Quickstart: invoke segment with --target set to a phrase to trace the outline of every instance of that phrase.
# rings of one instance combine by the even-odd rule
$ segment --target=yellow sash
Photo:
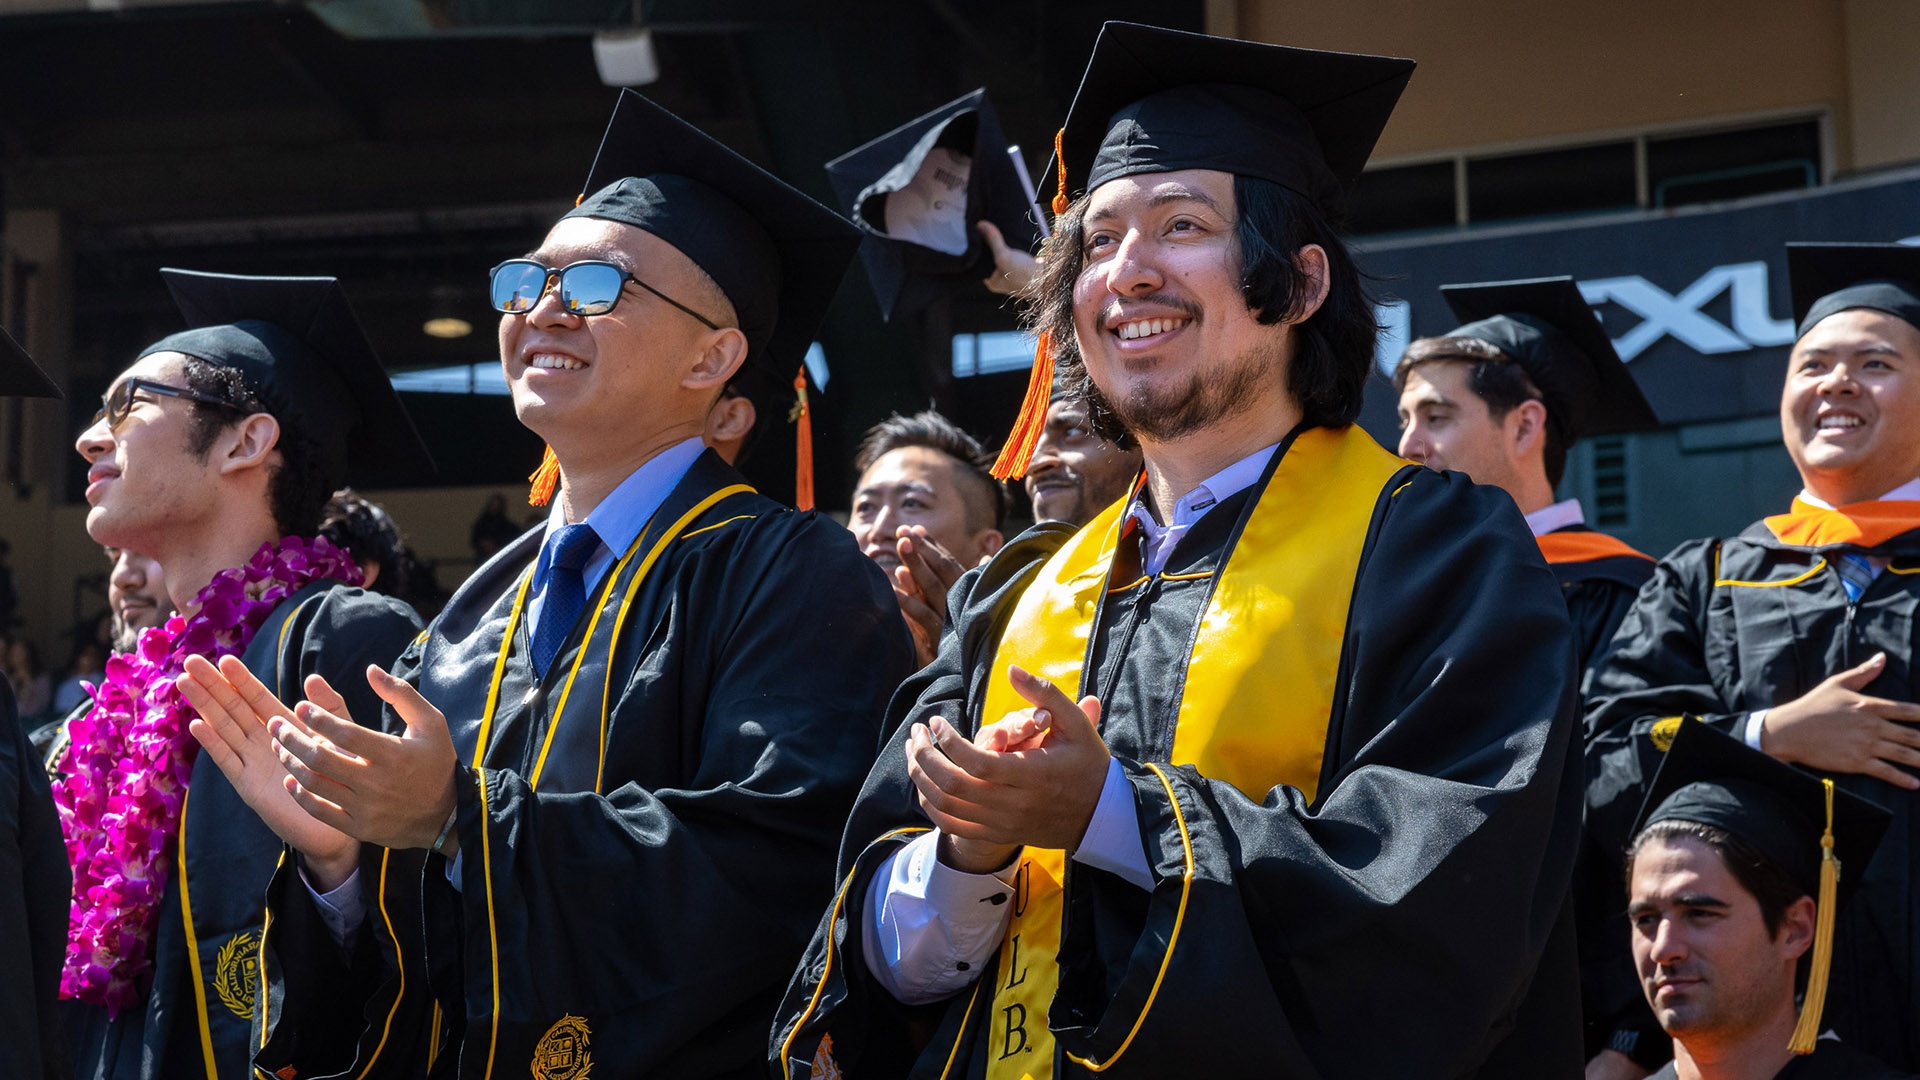
[[[1216,577],[1186,675],[1170,760],[1262,800],[1274,786],[1291,785],[1312,799],[1317,786],[1352,592],[1369,522],[1385,485],[1405,465],[1357,428],[1306,430],[1287,449]],[[994,659],[982,716],[987,724],[1027,705],[1004,677],[1010,662],[1065,687],[1080,687],[1097,607],[1108,578],[1128,500],[1121,500],[1079,531],[1050,559],[1020,598]],[[1057,986],[1065,852],[1028,848],[1021,857],[1010,924],[1001,949],[986,1047],[988,1080],[1051,1080],[1055,1046],[1045,1018]]]

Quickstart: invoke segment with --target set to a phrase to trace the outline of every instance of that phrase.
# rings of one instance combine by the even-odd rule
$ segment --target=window
[[[1629,496],[1629,448],[1627,439],[1620,436],[1590,438],[1592,502],[1595,513],[1594,526],[1601,528],[1624,528],[1632,525]]]
[[[1370,235],[1638,208],[1662,209],[1816,186],[1825,178],[1824,117],[1803,117],[1786,121],[1690,133],[1649,133],[1588,144],[1533,151],[1454,155],[1438,160],[1381,167],[1364,172],[1351,191],[1349,218],[1353,235]]]

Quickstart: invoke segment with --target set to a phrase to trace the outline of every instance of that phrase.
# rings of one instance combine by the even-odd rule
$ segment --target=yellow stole
[[[1296,786],[1311,801],[1317,788],[1354,583],[1369,523],[1384,487],[1406,464],[1357,428],[1305,430],[1285,450],[1230,553],[1218,569],[1186,674],[1170,760],[1261,800],[1278,785]],[[981,719],[987,724],[1027,705],[1004,676],[1010,663],[1084,694],[1083,670],[1129,500],[1122,499],[1080,530],[1044,566],[1019,600],[995,655]],[[1028,848],[1022,853],[1010,923],[1001,949],[988,1030],[988,1080],[1051,1080],[1055,1043],[1045,1021],[1058,981],[1065,852]]]

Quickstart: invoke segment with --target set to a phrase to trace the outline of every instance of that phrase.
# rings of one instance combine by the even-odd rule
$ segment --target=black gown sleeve
[[[911,643],[883,577],[830,519],[783,513],[751,522],[728,560],[677,573],[676,632],[623,675],[629,694],[646,695],[661,666],[683,665],[685,703],[677,717],[663,704],[656,722],[679,724],[689,765],[685,784],[655,788],[609,776],[607,793],[535,791],[521,774],[507,769],[475,769],[458,783],[464,978],[469,1037],[493,1043],[500,1061],[524,1062],[554,1022],[569,1014],[589,1020],[594,1056],[626,1075],[705,1075],[743,1058],[757,1060],[779,991],[832,887],[832,861],[853,798],[872,763],[887,695],[913,670]],[[705,620],[687,615],[693,605],[730,616]],[[429,891],[450,892],[428,877]]]
[[[1565,903],[1579,825],[1578,727],[1572,634],[1558,587],[1509,498],[1455,476],[1420,472],[1379,510],[1357,579],[1318,798],[1283,785],[1258,801],[1191,768],[1124,762],[1155,884],[1148,896],[1112,875],[1070,864],[1060,988],[1048,1021],[1069,1057],[1107,1065],[1107,1075],[1489,1076],[1575,1076],[1580,1071],[1577,988]],[[1504,1071],[1481,1066],[1510,1035],[1531,1048]],[[1535,1021],[1516,1031],[1523,1007]]]
[[[852,1076],[905,1077],[928,1039],[948,1046],[959,1039],[959,1018],[941,1002],[920,1006],[903,1006],[869,976],[864,955],[863,900],[876,872],[892,854],[932,825],[919,809],[907,771],[905,745],[911,726],[939,716],[963,730],[972,728],[966,702],[978,700],[989,672],[983,658],[992,656],[1017,599],[1046,561],[1074,531],[1060,524],[1036,525],[1007,544],[985,567],[967,571],[949,591],[947,623],[936,658],[902,682],[886,710],[888,738],[864,784],[843,834],[835,894],[787,987],[771,1033],[768,1055],[772,1076],[781,1080],[807,1077],[823,1035],[831,1034],[834,1059]]]
[[[10,688],[0,678],[0,1080],[57,1080],[73,1073],[56,1003],[65,943],[71,878],[47,775],[20,724]]]

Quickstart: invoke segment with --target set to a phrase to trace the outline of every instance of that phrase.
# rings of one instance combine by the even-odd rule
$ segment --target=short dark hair
[[[992,460],[979,441],[937,411],[929,409],[910,416],[892,415],[868,430],[858,448],[855,463],[857,473],[864,474],[879,458],[894,450],[911,447],[922,447],[940,452],[958,463],[963,484],[971,488],[971,494],[964,494],[969,529],[997,528],[1008,512],[1010,497],[1004,485],[992,477],[990,470]]]
[[[316,531],[321,510],[339,479],[325,476],[324,451],[316,439],[287,420],[292,414],[291,405],[271,388],[254,388],[239,370],[192,356],[183,356],[183,376],[189,388],[229,403],[223,406],[192,401],[189,451],[204,460],[220,434],[253,413],[267,413],[280,422],[280,433],[276,448],[280,451],[281,463],[273,467],[269,479],[269,503],[276,525],[283,535],[309,536]]]
[[[1625,865],[1629,882],[1635,860],[1647,842],[1656,839],[1669,842],[1679,838],[1692,838],[1712,849],[1721,857],[1739,885],[1757,900],[1768,935],[1777,939],[1788,907],[1808,893],[1781,868],[1745,841],[1721,828],[1701,823],[1667,818],[1649,825],[1636,836],[1627,854]]]
[[[1296,345],[1287,373],[1287,388],[1309,426],[1337,427],[1353,423],[1359,414],[1365,383],[1371,370],[1379,330],[1369,289],[1333,221],[1312,200],[1272,181],[1235,175],[1236,243],[1242,292],[1260,324],[1274,325],[1299,310],[1314,286],[1294,257],[1304,247],[1317,244],[1327,253],[1328,295],[1314,313],[1295,325]],[[1058,376],[1067,392],[1087,402],[1090,424],[1099,436],[1120,444],[1126,432],[1088,377],[1074,336],[1073,288],[1084,265],[1084,220],[1091,195],[1082,195],[1059,216],[1043,250],[1038,276],[1022,297],[1029,329],[1051,333]]]
[[[1513,409],[1527,401],[1540,401],[1545,408],[1544,396],[1519,364],[1496,346],[1477,338],[1444,336],[1414,340],[1397,364],[1391,380],[1396,390],[1404,391],[1408,375],[1419,366],[1435,362],[1459,362],[1467,365],[1469,390],[1486,403],[1490,417],[1498,423]],[[1558,487],[1564,474],[1569,444],[1561,424],[1549,407],[1544,431],[1543,462],[1549,486]]]
[[[371,588],[383,594],[406,597],[408,593],[411,559],[397,526],[385,510],[348,487],[335,492],[322,508],[317,533],[348,553],[357,562],[373,562],[380,572]]]

